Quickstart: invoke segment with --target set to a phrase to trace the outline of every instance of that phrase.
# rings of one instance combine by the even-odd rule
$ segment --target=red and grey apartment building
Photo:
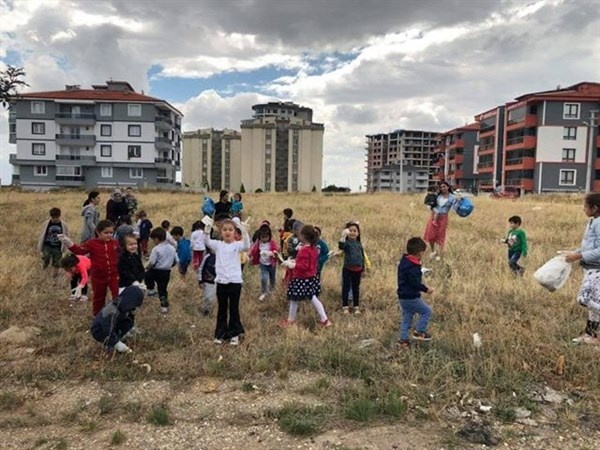
[[[474,153],[477,147],[478,132],[480,127],[480,123],[476,122],[446,132],[439,135],[436,146],[434,150],[435,161],[433,176],[433,180],[438,181],[446,180],[453,188],[458,188],[470,191],[476,190],[477,186],[477,176],[474,172]]]
[[[479,124],[479,146],[475,153],[475,164],[479,191],[490,191],[498,187],[523,193],[574,192],[590,189],[600,191],[600,140],[598,133],[600,102],[600,83],[582,82],[565,88],[526,94],[508,103],[477,115],[475,119]]]

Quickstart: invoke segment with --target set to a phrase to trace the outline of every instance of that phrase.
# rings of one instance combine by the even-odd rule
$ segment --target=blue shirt
[[[177,243],[177,254],[180,264],[189,264],[191,261],[191,244],[189,239],[182,237]]]

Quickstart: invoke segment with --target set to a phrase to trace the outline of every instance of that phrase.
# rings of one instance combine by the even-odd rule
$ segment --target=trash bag
[[[534,278],[545,288],[552,292],[563,287],[571,273],[571,264],[567,262],[564,255],[560,255],[551,259],[547,262],[534,273]]]
[[[457,200],[453,206],[457,215],[461,217],[466,217],[472,213],[474,206],[470,198],[464,197]]]
[[[211,216],[215,213],[215,204],[213,199],[207,196],[205,196],[201,207],[201,210],[204,215]]]

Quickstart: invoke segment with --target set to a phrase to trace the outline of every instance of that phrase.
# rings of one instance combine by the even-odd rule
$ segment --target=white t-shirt
[[[259,256],[260,254],[259,262],[261,265],[265,265],[270,266],[272,261],[271,262],[272,258],[273,257],[267,256],[263,253],[271,250],[271,243],[269,242],[263,243],[265,242],[260,242],[259,245]]]
[[[205,245],[214,251],[216,255],[215,267],[216,271],[216,275],[215,282],[220,284],[237,283],[243,283],[241,267],[240,252],[248,251],[250,247],[250,240],[247,231],[242,231],[242,241],[236,241],[229,243],[210,239],[209,235],[205,233]]]
[[[197,251],[205,251],[206,247],[204,241],[204,234],[205,234],[203,230],[195,230],[191,235],[191,240],[192,250]]]

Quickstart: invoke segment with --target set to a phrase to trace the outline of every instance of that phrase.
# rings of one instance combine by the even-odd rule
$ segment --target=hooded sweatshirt
[[[115,194],[113,193],[110,200],[107,202],[106,209],[106,219],[111,221],[116,224],[118,224],[120,216],[121,217],[129,214],[129,210],[126,202],[122,196],[120,200],[115,200]]]
[[[404,254],[398,266],[397,278],[398,284],[397,294],[400,300],[404,299],[409,300],[419,298],[422,292],[427,292],[428,288],[422,282],[422,277],[421,262],[415,256]]]
[[[97,314],[92,323],[91,332],[95,340],[104,344],[107,348],[112,349],[117,342],[134,326],[135,315],[135,309],[142,305],[144,295],[141,289],[136,286],[131,286],[124,289],[118,297],[104,307],[99,314]]]
[[[83,226],[81,238],[81,242],[84,242],[95,237],[95,230],[97,226],[99,219],[99,213],[96,206],[92,202],[82,207],[81,211],[81,215],[83,218]]]

